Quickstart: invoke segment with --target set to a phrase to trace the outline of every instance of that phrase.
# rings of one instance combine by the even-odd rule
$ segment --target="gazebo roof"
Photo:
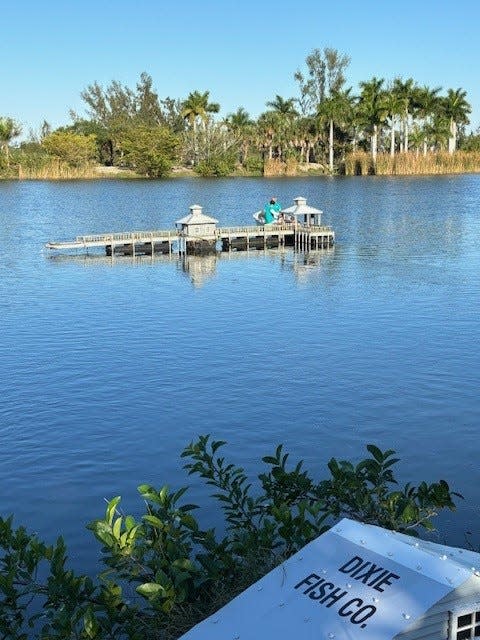
[[[209,224],[216,223],[219,221],[212,217],[206,215],[202,213],[202,207],[199,205],[192,205],[190,208],[190,214],[176,221],[176,224]]]
[[[281,210],[282,213],[296,216],[301,215],[316,214],[320,214],[323,212],[316,208],[310,206],[306,204],[306,198],[302,197],[293,198],[295,203],[293,206]]]

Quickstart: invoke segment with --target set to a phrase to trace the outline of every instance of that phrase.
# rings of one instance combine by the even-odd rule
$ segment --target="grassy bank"
[[[358,152],[347,155],[345,162],[345,175],[428,175],[441,174],[480,173],[480,152],[472,152],[458,151],[453,154],[445,152],[430,153],[426,155],[411,153],[405,153],[397,154],[393,157],[388,154],[378,154],[375,166],[371,155],[364,152]]]
[[[362,152],[351,153],[347,155],[343,166],[336,172],[341,175],[354,176],[379,175],[389,176],[398,175],[428,175],[474,173],[480,173],[480,152],[457,151],[453,154],[442,152],[426,154],[400,153],[393,157],[388,154],[378,154],[375,165],[370,153]],[[56,158],[44,158],[31,162],[27,157],[24,162],[13,162],[8,166],[0,166],[0,179],[41,180],[102,179],[108,178],[117,179],[128,179],[143,178],[132,170],[118,167],[108,167],[90,163],[77,166],[73,166]],[[265,160],[262,173],[251,173],[244,170],[237,170],[231,177],[259,176],[270,177],[320,176],[329,174],[328,167],[320,164],[300,164],[294,158],[284,162],[278,159]],[[177,166],[171,172],[170,177],[190,177],[199,175],[190,168]]]

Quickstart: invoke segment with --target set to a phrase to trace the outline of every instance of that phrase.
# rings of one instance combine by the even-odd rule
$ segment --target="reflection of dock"
[[[239,251],[219,252],[199,255],[187,254],[164,254],[125,256],[116,254],[108,256],[101,254],[86,253],[78,254],[52,254],[49,258],[52,264],[63,265],[70,263],[87,267],[139,267],[163,265],[170,265],[187,275],[195,287],[200,287],[217,274],[217,267],[220,262],[243,261],[251,259],[280,261],[282,269],[286,269],[292,272],[297,280],[302,281],[310,275],[318,271],[324,261],[332,257],[334,250],[333,248],[306,252],[297,252],[292,248],[280,251],[267,249],[263,251]]]
[[[46,248],[51,250],[87,253],[91,250],[102,251],[107,255],[120,255],[193,254],[201,252],[230,251],[242,251],[286,247],[293,247],[299,251],[323,249],[333,246],[335,237],[332,228],[321,224],[321,211],[308,207],[304,198],[297,198],[295,207],[288,209],[291,221],[265,225],[216,228],[217,220],[202,213],[202,208],[198,205],[191,205],[189,215],[176,222],[177,229],[168,230],[137,231],[76,236],[75,240],[47,242]]]

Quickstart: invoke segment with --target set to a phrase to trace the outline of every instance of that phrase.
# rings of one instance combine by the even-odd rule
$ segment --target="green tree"
[[[235,113],[228,114],[224,122],[227,129],[233,136],[236,144],[238,144],[240,148],[240,162],[243,166],[247,161],[249,147],[251,143],[255,124],[248,113],[243,107],[239,107]]]
[[[480,152],[480,128],[476,128],[478,129],[474,132],[470,132],[461,142],[461,149],[467,151]]]
[[[165,124],[165,119],[163,111],[161,107],[158,95],[153,89],[153,80],[149,74],[143,72],[140,76],[140,80],[137,82],[135,98],[135,120],[148,127],[160,126]]]
[[[468,116],[471,112],[471,107],[466,98],[466,91],[459,88],[455,90],[449,88],[446,96],[442,101],[442,109],[444,116],[448,119],[450,132],[448,143],[448,150],[451,155],[456,150],[457,142],[458,126],[462,124],[469,124]]]
[[[387,116],[390,121],[390,154],[392,158],[395,154],[395,125],[398,117],[402,116],[404,106],[402,100],[396,91],[391,87],[385,94],[385,105],[387,112]]]
[[[134,90],[116,81],[104,88],[96,82],[88,86],[80,95],[87,106],[87,121],[72,111],[71,115],[75,128],[84,129],[89,121],[98,139],[101,161],[108,165],[115,164],[120,153],[117,142],[122,136],[124,131],[133,126],[140,125],[148,127],[167,126],[179,131],[179,103],[168,98],[163,101],[159,100],[158,94],[154,91],[152,78],[143,71]]]
[[[410,116],[414,107],[417,88],[414,80],[411,77],[404,81],[400,78],[395,78],[393,84],[392,91],[402,103],[402,115],[403,131],[402,150],[407,153],[409,149],[409,122]]]
[[[202,93],[193,90],[182,104],[182,116],[192,128],[193,138],[193,165],[195,166],[198,161],[197,136],[197,132],[198,120],[202,123],[203,127],[206,128],[211,114],[219,112],[221,106],[217,103],[209,103],[209,90]]]
[[[271,110],[277,113],[281,116],[286,119],[292,119],[299,114],[298,113],[295,107],[295,99],[293,98],[284,99],[279,95],[277,94],[274,100],[266,102],[266,106],[271,107]]]
[[[123,164],[140,174],[152,178],[164,177],[169,174],[178,155],[179,138],[166,127],[150,127],[143,125],[134,125],[125,130],[119,142],[119,147],[123,153]]]
[[[9,146],[13,140],[20,135],[22,130],[20,125],[16,121],[9,117],[0,117],[0,149],[5,153],[7,168],[10,163],[9,150]]]
[[[284,148],[291,146],[294,133],[294,128],[293,124],[298,113],[295,107],[295,99],[291,98],[285,99],[277,94],[274,100],[266,102],[266,106],[271,108],[269,112],[273,114],[276,121],[277,157],[282,158],[284,155]]]
[[[274,156],[274,148],[279,149],[281,148],[283,141],[281,137],[282,125],[282,119],[280,114],[275,111],[268,111],[261,114],[260,115],[257,121],[257,143],[260,148],[266,154],[268,159],[272,159]]]
[[[49,155],[55,156],[72,167],[78,167],[87,164],[96,158],[97,149],[95,135],[83,135],[70,132],[57,130],[43,138],[42,145]]]
[[[416,114],[422,122],[423,140],[423,154],[426,155],[427,151],[428,142],[431,137],[433,120],[435,115],[438,113],[441,106],[441,100],[438,95],[441,90],[440,86],[433,89],[426,86],[417,87],[414,101]]]
[[[333,91],[330,96],[321,103],[318,113],[320,120],[326,120],[328,124],[329,169],[331,174],[334,172],[334,128],[335,124],[345,123],[350,121],[353,115],[354,103],[354,99],[351,95],[351,89],[344,91]]]
[[[299,152],[299,161],[308,164],[310,161],[314,148],[320,137],[321,133],[319,127],[318,117],[310,116],[301,116],[303,117],[296,118],[293,124],[293,142],[296,148]]]
[[[358,105],[358,114],[360,121],[367,129],[370,135],[371,143],[371,152],[374,165],[377,157],[377,152],[379,128],[385,121],[388,115],[388,110],[385,98],[385,93],[382,88],[385,80],[374,77],[369,82],[360,82],[361,92]]]
[[[298,69],[294,75],[294,78],[299,85],[300,91],[300,97],[298,101],[303,115],[317,113],[323,100],[334,92],[341,92],[345,83],[345,77],[344,72],[350,62],[350,58],[348,56],[341,54],[335,49],[325,48],[323,52],[319,49],[315,49],[306,57],[307,74],[305,75]]]
[[[114,150],[113,142],[111,134],[105,125],[100,122],[94,120],[82,119],[76,117],[72,125],[60,128],[57,130],[82,135],[94,135],[97,147],[97,159],[101,164],[112,167]]]
[[[80,93],[87,106],[87,116],[95,127],[100,147],[100,156],[108,166],[115,165],[117,150],[117,139],[123,130],[131,120],[135,112],[134,100],[134,92],[117,81],[113,81],[106,89],[96,82],[90,85]],[[80,121],[80,127],[85,121],[72,111],[71,116],[75,124]]]

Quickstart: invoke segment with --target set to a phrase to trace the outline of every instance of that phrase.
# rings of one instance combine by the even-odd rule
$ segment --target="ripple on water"
[[[280,443],[320,479],[330,457],[360,460],[368,442],[399,451],[401,481],[446,478],[466,497],[454,519],[442,518],[451,540],[462,545],[463,532],[475,523],[479,501],[477,471],[479,290],[480,176],[450,178],[406,179],[272,180],[267,195],[263,180],[65,183],[0,184],[0,240],[4,252],[0,264],[1,360],[3,369],[0,407],[2,512],[15,511],[18,519],[52,540],[61,531],[74,548],[78,566],[94,566],[90,537],[82,525],[104,512],[104,498],[122,494],[127,510],[140,511],[135,489],[139,483],[191,485],[191,498],[203,503],[209,516],[219,518],[208,500],[208,489],[185,473],[179,455],[184,446],[203,432],[228,441],[227,455],[254,477],[263,468],[260,460]],[[303,257],[289,252],[261,252],[206,261],[149,260],[51,259],[41,251],[45,241],[110,230],[168,227],[197,201],[223,224],[250,224],[251,214],[273,189],[286,205],[299,193],[325,210],[325,222],[334,225],[338,243],[333,251]]]

